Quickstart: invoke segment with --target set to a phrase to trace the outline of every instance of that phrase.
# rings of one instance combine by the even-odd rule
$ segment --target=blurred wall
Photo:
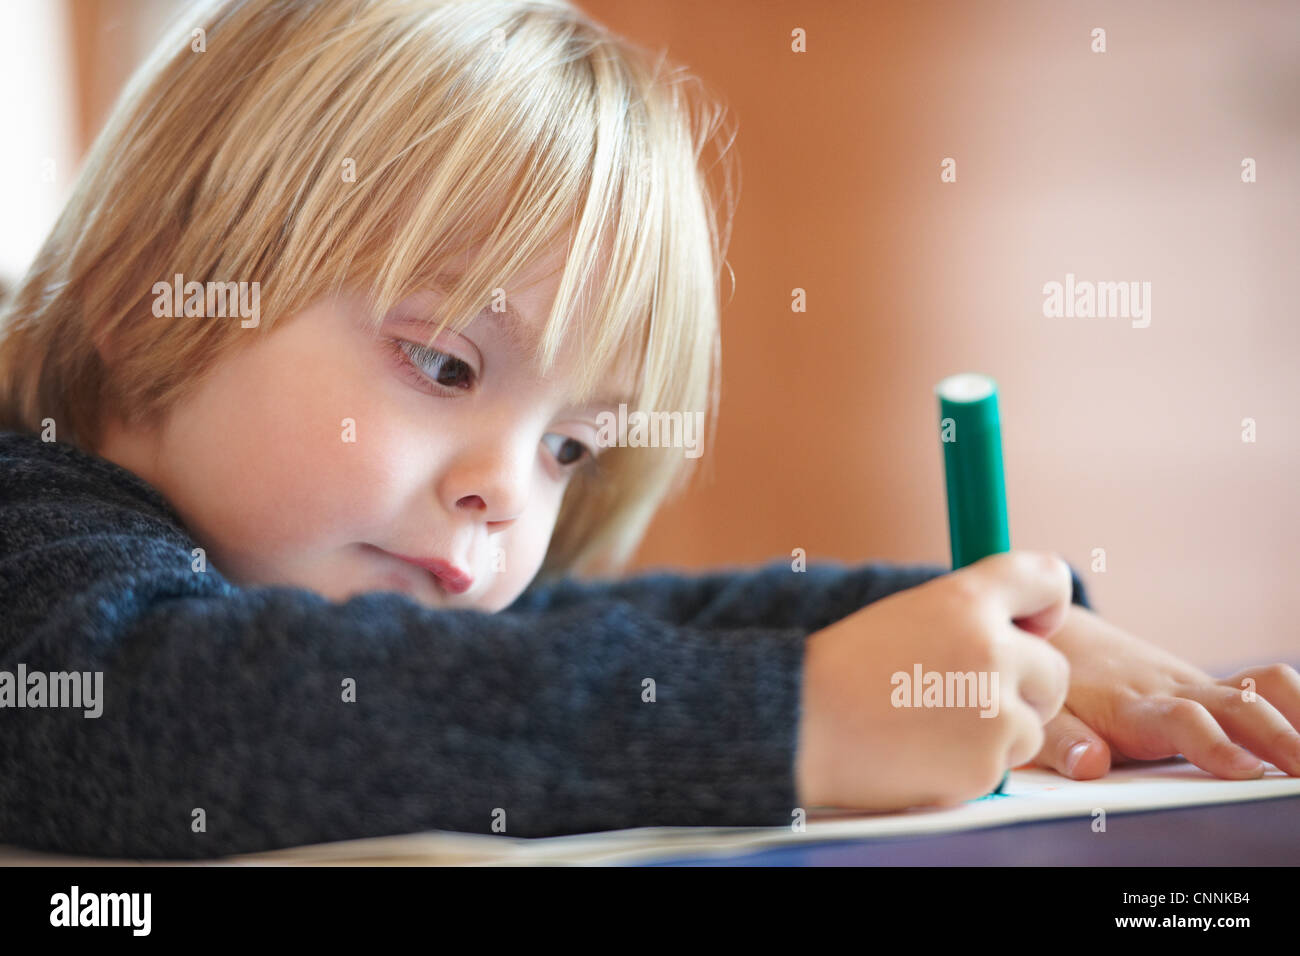
[[[981,370],[1000,382],[1012,546],[1056,550],[1081,571],[1103,616],[1210,669],[1300,657],[1296,485],[1300,454],[1295,373],[1300,341],[1293,307],[1300,207],[1299,6],[1293,3],[919,3],[583,0],[583,7],[618,31],[687,65],[726,99],[738,121],[743,185],[731,254],[738,288],[724,311],[722,410],[706,479],[661,515],[638,555],[638,566],[704,566],[769,559],[803,547],[812,559],[948,562],[945,495],[933,384],[954,371]],[[1151,282],[1150,323],[1141,329],[1125,318],[1046,318],[1043,285],[1077,280]],[[807,290],[808,312],[790,311],[795,287]],[[941,183],[940,162],[956,160],[956,182]],[[1244,157],[1256,159],[1257,182],[1242,183]],[[806,30],[806,53],[791,52],[793,29]],[[1106,29],[1106,52],[1092,52],[1095,27]],[[1256,442],[1242,442],[1244,418],[1256,420]],[[1096,548],[1105,549],[1106,571],[1091,571]]]
[[[149,52],[171,16],[188,5],[180,0],[64,0],[70,41],[76,52],[75,78],[77,102],[76,113],[77,127],[82,153],[89,147],[130,74]]]
[[[729,0],[581,0],[584,8],[617,31],[688,66],[725,99],[739,124],[740,203],[730,254],[737,290],[724,309],[722,406],[718,441],[692,491],[661,512],[634,565],[698,568],[763,561],[803,547],[811,560],[948,562],[946,516],[933,384],[952,371],[981,370],[1000,382],[1012,545],[1056,550],[1082,572],[1098,609],[1111,620],[1210,669],[1300,657],[1296,487],[1300,451],[1293,370],[1299,350],[1291,287],[1299,259],[1300,133],[1297,122],[1299,6],[1290,2],[908,2]],[[81,129],[88,138],[173,3],[163,0],[69,0]],[[1042,286],[1069,273],[1081,280],[1151,282],[1150,323],[1137,329],[1128,318],[1046,318]],[[806,289],[807,312],[790,310],[794,288]],[[940,162],[956,161],[956,182],[941,183]],[[1257,182],[1241,182],[1245,157],[1257,162]],[[795,28],[806,30],[806,53],[790,50]],[[1256,442],[1241,441],[1245,418],[1256,422]],[[1092,51],[1097,27],[1106,30],[1106,52]],[[1098,548],[1105,550],[1106,571],[1090,569]]]
[[[0,151],[0,290],[0,296],[24,273],[66,200],[74,166],[80,154],[73,124],[71,77],[72,50],[66,40],[68,29],[63,4],[0,3],[0,127],[6,131],[6,147]]]

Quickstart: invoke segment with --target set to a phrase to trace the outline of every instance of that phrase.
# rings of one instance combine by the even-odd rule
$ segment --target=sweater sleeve
[[[815,632],[882,598],[951,572],[949,568],[928,564],[897,565],[875,562],[854,565],[831,559],[812,563],[798,572],[783,558],[756,566],[716,570],[697,574],[680,574],[660,568],[621,579],[568,579],[523,592],[511,608],[538,610],[571,607],[597,597],[625,600],[657,619],[676,626],[716,628],[777,627]],[[1091,608],[1083,580],[1072,566],[1072,603]]]
[[[0,752],[0,838],[39,849],[110,856],[191,858],[431,829],[489,833],[496,819],[510,836],[536,836],[655,825],[767,825],[787,823],[796,803],[793,774],[804,634],[798,629],[759,628],[714,630],[665,626],[615,598],[543,613],[485,613],[428,609],[396,593],[369,593],[338,604],[292,588],[232,590],[198,583],[184,571],[123,574],[67,601],[4,659],[5,670],[103,672],[100,715],[88,718],[81,709],[31,708],[6,712]],[[75,565],[85,549],[41,555]],[[119,539],[116,555],[128,563],[139,553]],[[202,809],[206,833],[190,829]]]

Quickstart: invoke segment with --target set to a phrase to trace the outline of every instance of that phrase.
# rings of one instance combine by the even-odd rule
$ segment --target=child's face
[[[516,350],[505,333],[512,321],[502,312],[479,317],[460,335],[445,330],[434,346],[460,362],[401,351],[396,342],[419,346],[427,340],[418,317],[434,315],[440,293],[425,289],[386,315],[379,338],[369,336],[359,297],[318,302],[276,328],[224,359],[158,430],[126,429],[112,421],[98,451],[160,489],[217,568],[238,583],[301,585],[336,600],[367,590],[401,590],[427,605],[497,611],[511,604],[533,578],[543,561],[570,475],[596,447],[597,413],[610,403],[571,409],[573,375],[583,359],[574,325],[549,378],[541,380],[528,350]],[[536,341],[558,287],[561,258],[556,256],[505,287],[508,303],[522,315],[525,344]],[[448,560],[473,578],[470,588],[457,595],[425,570],[391,555]],[[607,394],[628,393],[632,384],[626,364],[608,384]]]

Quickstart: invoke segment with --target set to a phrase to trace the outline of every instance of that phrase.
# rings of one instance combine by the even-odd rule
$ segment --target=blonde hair
[[[584,402],[612,362],[636,361],[635,408],[704,411],[709,442],[716,427],[720,354],[718,288],[734,205],[734,155],[724,108],[690,92],[699,80],[615,36],[565,0],[229,0],[186,11],[127,86],[91,150],[66,208],[0,318],[0,426],[35,432],[51,417],[62,439],[95,450],[106,404],[128,421],[153,421],[187,394],[219,358],[322,296],[365,288],[375,327],[398,301],[430,282],[450,259],[482,244],[471,265],[449,289],[442,321],[430,335],[467,326],[491,292],[560,241],[569,243],[563,276],[536,355],[544,374],[555,358],[576,302],[590,302],[600,325],[577,387]],[[685,484],[692,462],[678,449],[607,448],[597,476],[576,475],[568,489],[540,577],[624,566],[662,501]],[[263,321],[254,332],[231,320],[188,323],[153,318],[153,285],[176,274],[197,282],[259,281]],[[714,211],[716,166],[726,215]]]

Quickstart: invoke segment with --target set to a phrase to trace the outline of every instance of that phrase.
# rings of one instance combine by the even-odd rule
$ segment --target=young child
[[[1218,680],[1092,615],[1078,577],[1056,556],[1014,551],[960,570],[816,562],[800,574],[781,559],[756,568],[580,579],[623,567],[659,504],[689,476],[681,448],[609,447],[599,437],[602,410],[717,410],[718,278],[728,231],[716,213],[709,148],[731,157],[717,113],[698,109],[688,79],[609,34],[562,0],[227,1],[180,24],[131,82],[89,157],[70,202],[0,320],[0,669],[0,841],[49,851],[137,858],[195,858],[430,829],[536,836],[650,825],[787,825],[798,807],[887,809],[970,800],[993,788],[1005,768],[1032,761],[1078,778],[1103,776],[1114,758],[1152,759],[1179,753],[1219,777],[1259,776],[1262,758],[1300,774],[1300,675],[1277,664]],[[892,673],[931,669],[999,675],[995,710],[894,707]]]

